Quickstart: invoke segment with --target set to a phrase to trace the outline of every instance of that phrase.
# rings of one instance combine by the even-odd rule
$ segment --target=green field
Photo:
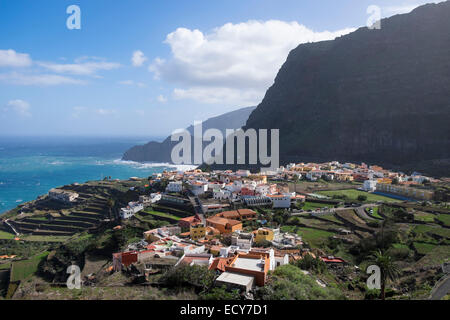
[[[325,240],[329,237],[334,235],[336,234],[326,231],[309,228],[300,227],[295,230],[297,230],[297,234],[301,236],[304,241],[308,243],[314,247],[320,245],[321,242]]]
[[[49,252],[45,252],[31,258],[31,259],[13,262],[12,266],[11,281],[13,282],[22,280],[26,279],[32,275],[37,272],[39,263],[45,258],[46,258]]]
[[[416,212],[414,215],[414,219],[418,221],[426,222],[430,223],[434,222],[435,217],[437,217],[434,214],[422,212]]]
[[[441,214],[436,218],[443,223],[444,223],[445,226],[450,227],[450,214]]]
[[[11,262],[6,262],[8,263],[1,263],[0,266],[0,270],[2,270],[9,269],[11,265]]]
[[[427,243],[415,242],[413,244],[418,253],[422,255],[425,255],[431,252],[436,246],[437,245]]]
[[[373,213],[370,213],[370,211],[368,208],[366,211],[370,217],[371,216],[375,218],[382,219],[384,218],[379,214],[379,207],[374,207],[370,209],[374,210],[373,211]]]
[[[0,231],[0,240],[10,240],[15,238],[15,235],[14,234],[2,231]]]
[[[354,189],[348,189],[346,190],[322,191],[317,192],[317,193],[331,197],[335,196],[346,196],[348,200],[352,200],[357,201],[358,196],[362,195],[367,197],[367,200],[364,202],[375,202],[379,201],[390,202],[399,202],[399,200],[398,200],[383,196],[369,193],[361,191]]]
[[[167,218],[173,220],[178,221],[182,218],[166,213],[157,211],[150,210],[146,210],[148,211],[143,211],[146,213],[152,216],[160,217],[163,218]],[[146,220],[150,217],[146,216],[142,216],[141,214],[141,217],[145,220]]]
[[[328,204],[312,202],[306,201],[302,207],[301,209],[306,211],[319,209],[321,208],[328,207],[328,208],[335,207],[331,204]]]
[[[71,238],[73,236],[48,236],[32,235],[29,235],[25,236],[21,236],[20,239],[25,241],[36,242],[64,242]]]

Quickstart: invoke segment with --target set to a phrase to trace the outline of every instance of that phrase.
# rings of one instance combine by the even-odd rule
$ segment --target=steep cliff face
[[[448,173],[449,161],[436,164],[436,160],[450,159],[450,2],[420,6],[409,14],[395,16],[382,21],[380,30],[361,29],[332,41],[301,45],[292,51],[277,76],[274,84],[267,92],[263,101],[249,117],[245,128],[280,128],[280,151],[282,162],[295,161],[363,161],[407,168],[423,162],[429,167],[424,170],[438,175]]]
[[[167,137],[162,143],[152,141],[145,145],[141,146],[136,146],[125,152],[122,159],[125,160],[141,162],[156,162],[171,163],[171,153],[173,148],[178,142],[171,142],[171,137]],[[217,117],[211,118],[203,122],[203,132],[209,129],[219,129],[225,137],[225,133],[226,129],[238,129],[244,126],[250,114],[256,107],[247,107],[230,112]],[[186,129],[193,135],[194,130],[193,125]],[[194,142],[193,137],[192,139],[192,145]]]

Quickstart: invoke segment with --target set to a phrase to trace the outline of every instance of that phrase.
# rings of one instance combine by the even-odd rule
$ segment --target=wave
[[[52,165],[59,166],[61,165],[65,165],[66,164],[65,162],[56,160],[56,161],[51,162],[48,164]]]
[[[21,199],[19,199],[14,202],[19,203],[23,202],[23,200]]]
[[[162,168],[174,168],[178,171],[187,171],[192,170],[198,167],[199,166],[193,165],[177,165],[169,163],[144,163],[126,160],[117,159],[112,161],[114,164],[123,165],[127,165],[135,167],[133,168],[141,169]]]

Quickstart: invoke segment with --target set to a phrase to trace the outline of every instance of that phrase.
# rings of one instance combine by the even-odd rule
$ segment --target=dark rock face
[[[267,92],[263,101],[250,116],[245,128],[255,128],[280,129],[280,154],[282,162],[297,161],[362,161],[407,169],[420,165],[425,166],[416,170],[437,175],[444,175],[450,173],[450,2],[432,4],[419,7],[409,14],[396,16],[382,20],[380,31],[363,28],[335,40],[301,45],[292,51],[277,76],[274,84]]]
[[[154,141],[142,146],[136,146],[125,152],[122,160],[127,160],[141,162],[156,162],[171,163],[171,154],[173,147],[179,142],[172,142],[171,137],[167,137],[162,143]],[[217,129],[221,131],[224,137],[226,129],[238,129],[244,126],[250,114],[256,107],[247,107],[230,112],[217,117],[211,118],[203,122],[203,133],[209,129]],[[194,130],[193,125],[186,129],[193,135]],[[192,146],[195,140],[192,137]],[[206,146],[208,143],[204,143]]]

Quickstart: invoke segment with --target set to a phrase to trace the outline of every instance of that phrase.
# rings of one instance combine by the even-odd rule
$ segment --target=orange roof
[[[241,224],[241,222],[236,220],[229,219],[223,218],[216,216],[210,218],[208,218],[207,221],[214,224],[217,224],[225,226],[225,225],[229,224],[233,226],[236,225]]]
[[[218,270],[222,272],[225,272],[225,267],[230,265],[231,261],[232,263],[233,258],[215,258],[212,263],[209,267],[209,270]]]

